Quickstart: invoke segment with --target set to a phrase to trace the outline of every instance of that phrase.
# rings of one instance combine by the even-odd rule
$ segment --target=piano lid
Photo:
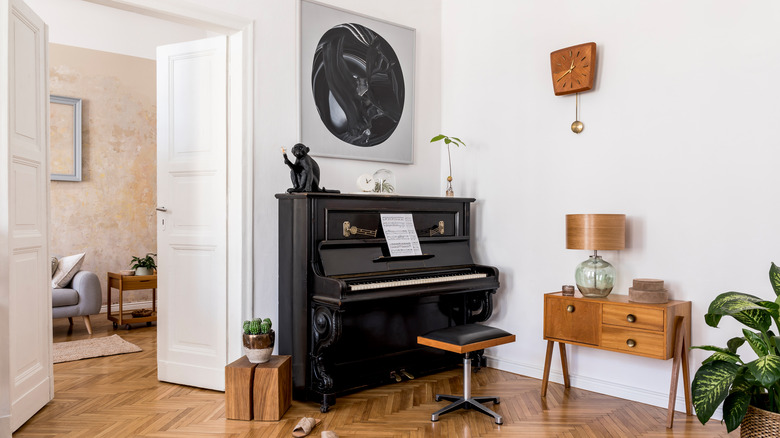
[[[420,241],[423,256],[389,257],[386,243],[380,241],[374,242],[321,242],[318,249],[320,262],[323,275],[330,277],[366,275],[415,270],[431,270],[474,265],[467,238],[458,240]]]

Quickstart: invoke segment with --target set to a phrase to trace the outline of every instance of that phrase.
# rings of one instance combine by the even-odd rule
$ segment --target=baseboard
[[[12,437],[12,433],[10,423],[10,415],[0,416],[0,438]]]
[[[573,374],[569,375],[571,386],[577,388],[663,408],[668,409],[669,396],[667,392],[654,391],[615,383],[609,381]],[[543,376],[543,367],[522,363],[491,355],[486,354],[487,364],[490,367],[541,380]],[[559,371],[551,370],[549,381],[563,384],[563,374]],[[678,395],[674,410],[685,413],[685,398]],[[721,420],[719,416],[713,415],[713,419]],[[682,381],[679,381],[678,387],[682,386]],[[669,387],[668,380],[664,386]]]
[[[142,309],[152,309],[152,303],[151,299],[146,301],[139,301],[127,303],[123,303],[123,312],[127,313],[130,311]],[[118,313],[119,309],[118,303],[116,304],[112,304],[111,309],[112,313]],[[107,305],[102,305],[99,313],[107,314]]]

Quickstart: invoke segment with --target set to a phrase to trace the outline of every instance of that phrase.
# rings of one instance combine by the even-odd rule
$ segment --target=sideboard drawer
[[[617,327],[605,326],[602,327],[602,347],[631,353],[640,355],[657,357],[662,358],[665,352],[665,343],[663,333],[656,333],[638,330],[631,330]],[[633,340],[633,347],[631,345]]]
[[[660,332],[664,330],[664,309],[655,309],[644,307],[609,304],[604,304],[602,312],[603,323],[631,328],[637,328],[658,331]]]
[[[600,322],[601,304],[572,298],[564,298],[545,295],[544,337],[579,343],[594,345],[599,343]]]

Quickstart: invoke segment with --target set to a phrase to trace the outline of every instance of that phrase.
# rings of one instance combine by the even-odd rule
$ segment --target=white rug
[[[142,349],[134,344],[124,340],[117,334],[109,337],[104,337],[74,341],[53,343],[53,364],[83,359],[143,351]]]

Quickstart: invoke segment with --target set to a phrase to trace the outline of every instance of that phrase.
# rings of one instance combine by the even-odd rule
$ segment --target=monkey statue
[[[328,190],[319,187],[320,171],[319,167],[315,160],[307,154],[310,149],[305,145],[298,143],[292,147],[292,153],[296,159],[294,163],[288,159],[285,148],[281,148],[285,164],[292,169],[290,173],[293,187],[286,190],[288,193],[305,192],[317,192],[340,193],[338,190]]]

